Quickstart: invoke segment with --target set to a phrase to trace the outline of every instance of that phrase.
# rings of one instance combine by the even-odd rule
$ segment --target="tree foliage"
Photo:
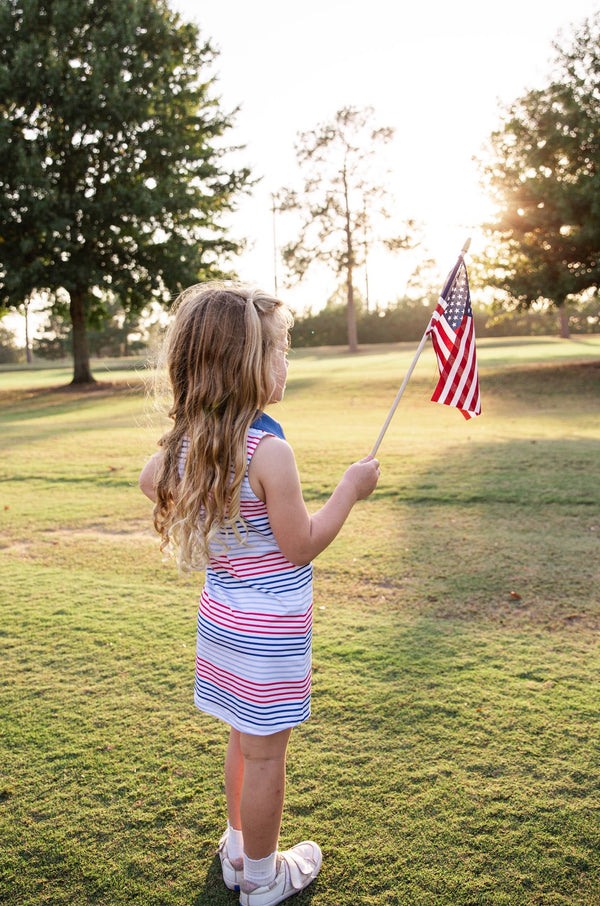
[[[247,169],[226,170],[220,141],[231,125],[231,115],[224,114],[212,93],[212,77],[205,75],[216,57],[209,43],[200,42],[197,26],[183,23],[162,0],[0,0],[0,306],[15,307],[34,292],[47,291],[60,311],[67,305],[73,328],[74,382],[91,381],[85,325],[99,325],[104,315],[103,300],[112,296],[129,312],[139,311],[155,297],[167,305],[182,286],[220,274],[222,259],[239,250],[239,244],[228,238],[220,221],[250,181]]]
[[[148,329],[145,320],[141,314],[125,312],[116,300],[107,300],[105,304],[105,315],[99,328],[88,327],[87,338],[90,355],[100,358],[123,357],[141,353],[146,350]],[[37,335],[33,342],[33,350],[37,357],[47,359],[63,359],[72,353],[72,328],[67,319],[57,314],[56,310],[50,309],[45,323],[41,325]]]
[[[73,350],[72,337],[72,327],[67,319],[52,309],[48,311],[48,315],[45,323],[41,325],[39,332],[32,342],[32,349],[36,358],[51,360],[58,360],[63,359],[72,354]]]
[[[297,279],[302,280],[314,263],[321,262],[330,267],[337,278],[342,277],[346,286],[348,342],[351,351],[357,350],[356,312],[353,277],[356,268],[363,263],[373,237],[379,237],[379,221],[387,216],[386,203],[389,199],[389,192],[382,180],[386,174],[377,171],[378,157],[383,145],[392,140],[394,129],[374,126],[374,112],[372,108],[345,107],[337,112],[332,121],[300,134],[296,149],[298,163],[304,175],[303,188],[299,191],[284,189],[280,209],[299,212],[301,221],[297,239],[284,247],[282,254],[290,274]],[[409,236],[405,235],[381,240],[392,250],[409,247]]]
[[[494,241],[488,268],[488,281],[508,293],[515,308],[524,310],[543,298],[563,312],[562,331],[566,331],[565,304],[585,291],[598,286],[600,279],[600,13],[572,32],[570,43],[557,47],[553,79],[547,87],[530,91],[506,109],[500,128],[490,138],[490,161],[483,169],[484,181],[496,205],[496,217],[486,228]]]

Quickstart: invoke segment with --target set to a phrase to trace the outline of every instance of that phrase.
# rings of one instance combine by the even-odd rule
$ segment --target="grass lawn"
[[[600,336],[567,341],[546,338],[485,340],[479,344],[483,416],[467,422],[456,411],[428,402],[437,378],[433,351],[426,349],[380,449],[382,476],[377,491],[354,510],[339,538],[316,562],[313,715],[291,738],[282,847],[311,836],[323,846],[324,866],[315,884],[290,902],[322,906],[593,906],[600,903],[600,649]],[[192,700],[196,605],[202,577],[181,578],[159,553],[148,503],[136,488],[139,471],[164,426],[146,396],[143,363],[103,363],[96,391],[69,390],[70,369],[0,371],[0,649],[3,661],[0,694],[0,900],[10,906],[155,904],[159,906],[224,906],[238,901],[223,885],[215,848],[226,821],[222,777],[226,730],[195,711]],[[285,401],[270,412],[281,421],[295,450],[309,508],[319,507],[347,464],[370,451],[415,349],[413,344],[366,348],[355,358],[338,349],[294,352]]]

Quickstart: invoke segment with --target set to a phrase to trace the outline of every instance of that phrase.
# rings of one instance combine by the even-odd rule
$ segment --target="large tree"
[[[556,45],[556,58],[552,81],[547,87],[530,91],[505,110],[501,127],[491,135],[489,160],[483,168],[485,183],[496,205],[496,217],[486,228],[493,239],[487,269],[487,282],[505,291],[513,307],[522,311],[541,299],[550,302],[560,312],[561,334],[568,337],[568,303],[587,290],[598,288],[600,279],[600,18],[599,14],[572,32],[569,40],[560,47]]]
[[[297,211],[301,220],[297,239],[284,247],[282,254],[291,276],[302,280],[313,264],[321,262],[331,267],[336,276],[343,279],[346,290],[349,350],[354,353],[357,349],[356,309],[354,295],[354,276],[356,268],[363,262],[372,241],[379,236],[380,220],[388,216],[386,205],[389,195],[386,185],[381,183],[381,169],[378,158],[383,145],[392,139],[394,131],[388,127],[377,127],[374,123],[374,111],[370,108],[345,107],[337,112],[332,121],[300,134],[296,149],[298,163],[304,175],[303,188],[299,191],[284,189],[281,195],[280,209]],[[409,235],[381,240],[391,250],[409,246]]]
[[[107,295],[118,299],[126,311],[136,312],[156,297],[166,305],[182,286],[220,274],[223,260],[239,249],[239,244],[228,238],[220,219],[250,182],[247,169],[225,169],[223,136],[230,127],[232,114],[224,114],[214,94],[210,70],[215,58],[210,43],[200,41],[197,26],[184,23],[162,0],[0,0],[0,306],[16,308],[36,292],[46,291],[60,313],[66,305],[73,325],[74,383],[92,382],[85,326],[99,321]]]

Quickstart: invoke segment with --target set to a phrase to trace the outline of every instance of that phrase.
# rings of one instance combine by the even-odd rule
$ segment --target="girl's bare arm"
[[[368,457],[355,463],[348,468],[328,501],[313,516],[309,515],[303,499],[300,481],[292,449],[286,442],[277,437],[267,436],[261,441],[251,461],[249,479],[254,492],[266,502],[270,523],[277,542],[284,556],[296,565],[303,565],[311,561],[331,543],[339,532],[355,503],[368,496],[376,487],[379,476],[379,461]]]

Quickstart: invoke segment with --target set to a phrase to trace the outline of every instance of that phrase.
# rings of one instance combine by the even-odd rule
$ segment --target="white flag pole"
[[[420,342],[413,359],[380,432],[370,455],[374,458],[395,412],[428,338],[429,324]],[[442,297],[448,289],[455,275],[459,265],[468,251],[472,240],[469,237],[466,241],[460,253],[456,264],[449,276],[441,293]]]
[[[415,355],[403,381],[399,389],[393,404],[383,425],[376,442],[371,452],[371,456],[374,458],[390,423],[410,378],[428,338],[427,332],[425,332],[416,351]]]

